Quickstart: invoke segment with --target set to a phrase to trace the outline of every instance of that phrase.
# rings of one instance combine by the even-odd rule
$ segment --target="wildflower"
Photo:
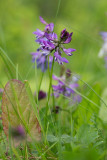
[[[12,130],[10,130],[11,132],[12,137],[18,140],[19,139],[24,139],[25,137],[25,132],[24,128],[20,125],[18,126],[10,129]]]
[[[41,90],[40,90],[38,94],[38,100],[42,100],[42,99],[46,98],[47,95],[46,92],[45,92]],[[36,91],[34,95],[35,97],[36,95]]]
[[[101,49],[100,50],[99,55],[98,53],[99,58],[103,57],[105,62],[105,68],[107,68],[107,32],[100,32],[100,36],[101,35],[104,42]]]
[[[71,71],[72,70],[68,69],[66,71],[66,78],[72,77],[71,76]]]
[[[73,94],[72,101],[73,99],[73,104],[80,103],[82,99],[82,97],[80,95],[76,94],[74,96]]]
[[[64,63],[68,63],[69,61],[64,57],[62,57],[62,52],[65,52],[66,55],[70,56],[74,55],[71,53],[75,51],[75,49],[70,48],[66,49],[64,46],[64,44],[70,43],[72,39],[72,36],[73,32],[70,33],[65,30],[67,29],[62,30],[60,35],[60,39],[58,41],[58,37],[57,34],[53,32],[54,26],[54,24],[52,23],[48,24],[42,17],[40,17],[40,21],[45,25],[45,29],[42,31],[38,29],[34,32],[33,32],[36,36],[36,43],[38,43],[40,45],[36,52],[32,53],[31,52],[32,58],[32,62],[35,62],[35,60],[37,64],[37,68],[41,68],[42,72],[46,71],[46,70],[48,67],[48,62],[49,64],[49,68],[53,67],[52,66],[53,59],[58,62],[58,63],[62,65]],[[49,59],[49,63],[48,61]]]
[[[60,95],[61,94],[65,96],[66,97],[70,97],[72,94],[72,98],[74,102],[78,101],[79,102],[81,101],[81,97],[80,96],[76,94],[74,90],[79,87],[79,85],[77,79],[72,76],[72,79],[71,76],[71,72],[68,68],[65,73],[66,74],[64,74],[60,77],[58,77],[54,75],[53,74],[53,79],[59,82],[57,83],[59,84],[51,86],[53,87],[55,97],[59,97]]]
[[[107,32],[100,32],[100,36],[101,35],[104,42],[104,43],[101,49],[100,50],[99,54],[98,55],[100,58],[106,56],[107,54]]]
[[[0,96],[2,96],[4,90],[1,88],[0,89]]]
[[[66,29],[62,30],[62,31],[60,35],[61,41],[64,43],[70,43],[72,38],[71,38],[73,33],[72,31],[69,35],[69,32],[65,31],[67,30]]]
[[[42,99],[46,98],[46,92],[45,92],[41,90],[40,89],[38,96],[38,100],[42,100]]]
[[[52,111],[53,113],[58,114],[61,109],[59,106],[54,106],[56,107],[52,109]]]

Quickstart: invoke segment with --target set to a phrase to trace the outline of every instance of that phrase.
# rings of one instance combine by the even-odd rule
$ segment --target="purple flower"
[[[49,40],[53,41],[58,40],[57,35],[57,34],[53,32],[54,33],[48,33],[50,34],[46,33],[45,32],[45,37]]]
[[[100,50],[99,54],[98,55],[99,58],[104,57],[106,54],[107,56],[107,32],[100,32],[100,36],[101,34],[103,41],[104,39],[104,42],[101,49]]]
[[[51,23],[45,26],[45,32],[53,32],[54,26],[54,25],[55,24]]]
[[[41,23],[45,24],[46,25],[45,28],[45,32],[52,32],[54,28],[54,24],[52,23],[48,24],[40,15],[40,19]]]
[[[63,62],[68,63],[68,60],[66,58],[62,57],[61,58],[60,52],[56,51],[54,54],[55,58],[55,62],[56,60],[59,64],[63,64]]]
[[[58,114],[61,109],[59,106],[54,106],[56,107],[52,109],[52,111],[53,113]]]
[[[72,38],[71,38],[73,33],[72,31],[69,35],[69,32],[65,31],[67,30],[66,29],[62,30],[62,31],[60,35],[61,41],[64,43],[70,43]]]
[[[104,39],[104,42],[101,49],[100,50],[99,54],[98,55],[99,58],[103,57],[105,62],[105,68],[107,68],[107,32],[100,32],[100,36],[101,34],[103,41]]]
[[[74,54],[71,53],[75,51],[75,49],[70,48],[66,49],[63,45],[63,44],[70,43],[73,32],[70,33],[66,31],[66,29],[63,30],[60,35],[60,39],[58,41],[58,37],[57,34],[53,32],[54,26],[54,24],[52,23],[48,24],[42,17],[40,17],[40,21],[45,25],[45,29],[42,31],[38,29],[34,32],[32,32],[36,35],[36,39],[35,41],[40,45],[36,52],[32,53],[32,62],[35,62],[35,60],[37,64],[37,68],[41,68],[43,70],[41,71],[46,71],[46,70],[48,67],[48,58],[49,60],[49,65],[51,69],[53,59],[59,63],[61,66],[63,63],[67,63],[69,62],[64,56],[63,58],[62,53],[63,55],[62,50],[66,55],[70,56]],[[49,55],[49,59],[48,57]]]
[[[107,32],[100,32],[100,36],[101,35],[103,40],[106,41],[107,41]]]
[[[46,92],[45,92],[41,90],[40,90],[38,94],[38,99],[39,101],[46,98],[47,95]],[[36,91],[34,94],[34,97],[36,97]]]
[[[42,100],[42,99],[46,98],[46,92],[45,92],[41,90],[40,89],[38,96],[38,100]]]
[[[4,90],[1,88],[0,89],[0,96],[2,96]]]
[[[71,76],[71,71],[72,70],[68,69],[66,71],[66,78],[72,77]]]
[[[74,55],[71,53],[77,50],[75,49],[71,49],[73,48],[65,49],[64,47],[63,51],[69,56]]]
[[[11,130],[11,134],[13,138],[18,139],[24,139],[25,137],[25,132],[24,128],[20,125],[19,126],[12,128],[11,128],[10,132]]]
[[[3,93],[4,90],[1,88],[0,89],[0,93]]]
[[[40,18],[41,23],[45,24],[46,26],[47,24],[47,23],[40,15],[39,19]]]
[[[73,104],[80,103],[82,99],[82,97],[80,95],[76,94],[74,94],[72,100],[73,100]]]
[[[42,72],[45,72],[47,70],[48,66],[48,56],[46,56],[46,53],[48,55],[48,53],[45,52],[43,55],[41,52],[35,52],[31,53],[32,55],[32,62],[35,62],[36,59],[37,68],[41,68]],[[53,57],[51,56],[49,56],[49,67],[51,70],[53,59]]]
[[[36,38],[42,38],[44,36],[45,32],[41,31],[42,30],[36,29],[38,30],[32,33],[36,35]]]
[[[73,102],[79,101],[77,102],[79,103],[81,99],[81,96],[80,96],[75,93],[75,88],[76,90],[79,86],[80,85],[76,82],[78,81],[74,81],[71,76],[71,72],[68,68],[65,73],[65,74],[60,77],[58,77],[54,75],[53,74],[53,79],[59,82],[57,83],[59,84],[51,86],[53,87],[53,89],[55,97],[59,97],[61,95],[59,94],[66,96],[66,97],[70,97],[72,94]]]

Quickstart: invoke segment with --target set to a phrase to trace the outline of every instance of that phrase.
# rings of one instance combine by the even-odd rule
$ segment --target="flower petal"
[[[46,26],[47,24],[47,23],[40,15],[39,19],[40,18],[41,23],[45,24]]]
[[[48,24],[45,26],[45,31],[48,32],[46,31],[52,32],[54,28],[54,24],[52,23]]]
[[[63,51],[69,56],[74,55],[70,52],[73,52],[77,50],[75,49],[71,49],[73,48],[65,49],[64,47]]]
[[[71,88],[75,88],[79,87],[79,84],[77,83],[73,83],[69,85]]]
[[[58,52],[58,51],[54,53],[55,58],[56,56],[56,62],[57,60],[59,64],[63,64],[63,62],[68,63],[70,62],[65,58],[60,56]]]
[[[72,38],[71,39],[73,32],[71,32],[65,42],[64,40],[64,43],[70,43]]]
[[[36,34],[39,39],[41,37],[44,36],[44,32],[38,29],[36,30],[38,31],[34,31],[33,34]]]
[[[56,40],[57,40],[57,34],[55,33],[49,33],[45,32],[45,37],[49,40],[53,40],[51,41]]]
[[[61,61],[62,59],[62,62],[69,63],[69,62],[66,58],[62,57]]]
[[[52,78],[55,80],[59,81],[59,77],[55,76],[57,75],[52,75]]]

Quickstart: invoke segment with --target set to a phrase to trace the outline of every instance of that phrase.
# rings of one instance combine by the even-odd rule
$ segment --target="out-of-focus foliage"
[[[38,28],[43,28],[43,24],[40,23],[39,18],[40,15],[45,18],[47,22],[55,22],[55,32],[60,33],[61,30],[65,28],[70,32],[74,31],[72,44],[68,46],[77,50],[72,57],[69,57],[69,61],[68,67],[75,72],[82,75],[84,79],[90,81],[90,80],[95,81],[95,80],[100,81],[100,80],[104,83],[104,78],[106,74],[104,70],[103,60],[97,58],[97,55],[102,44],[101,38],[99,34],[100,31],[107,31],[107,17],[106,0],[89,0],[83,1],[77,0],[73,1],[69,0],[66,1],[62,0],[19,0],[7,0],[5,1],[1,0],[0,3],[0,46],[6,51],[8,55],[16,65],[18,64],[19,70],[23,76],[23,79],[25,79],[29,69],[32,65],[31,61],[31,57],[30,53],[37,49],[37,45],[35,42],[35,36],[31,33]],[[4,64],[0,56],[1,79],[5,85],[5,83],[7,80],[5,71],[6,69]],[[34,84],[32,80],[34,73],[33,68],[27,78]],[[54,68],[57,73],[58,71],[57,63]]]
[[[45,135],[45,142],[48,141],[45,147],[45,149],[40,146],[40,155],[45,156],[50,149],[57,156],[63,156],[63,159],[82,160],[97,160],[98,158],[102,160],[107,158],[106,154],[107,138],[107,121],[106,114],[107,110],[104,101],[106,102],[107,96],[106,84],[107,75],[103,59],[98,59],[98,54],[103,42],[99,34],[100,31],[107,31],[107,0],[82,0],[84,1],[76,0],[6,0],[0,0],[0,45],[7,54],[8,58],[5,57],[4,52],[2,53],[0,49],[0,66],[0,88],[3,88],[2,84],[5,85],[9,78],[9,74],[12,74],[15,79],[23,80],[27,79],[30,83],[32,89],[37,93],[38,89],[48,90],[49,84],[49,76],[47,72],[44,74],[42,86],[40,83],[40,79],[43,75],[39,69],[36,74],[32,62],[30,53],[35,51],[38,47],[35,41],[35,35],[31,33],[38,28],[42,30],[44,27],[39,20],[39,16],[41,16],[48,22],[54,22],[55,26],[55,31],[59,36],[61,32],[65,27],[70,34],[73,30],[73,43],[67,44],[69,48],[75,48],[76,50],[73,56],[65,57],[69,59],[69,64],[66,65],[72,72],[80,75],[80,79],[85,80],[83,81],[79,80],[80,86],[80,93],[82,97],[82,100],[80,104],[72,106],[72,102],[70,98],[65,100],[63,96],[58,100],[51,97],[50,104],[44,100],[38,103],[38,106],[41,123],[44,127],[46,122],[48,124]],[[2,135],[0,141],[1,142],[0,151],[4,156],[5,146],[5,141],[7,145],[7,141],[3,135],[3,127],[0,120],[0,135]],[[51,111],[55,104],[63,109],[56,115]],[[54,68],[54,74],[58,74],[60,70],[59,64],[55,63]],[[8,60],[10,58],[17,67],[16,72],[12,64]],[[33,154],[37,157],[37,153],[33,147],[31,153],[29,156]],[[18,77],[18,70],[23,78]],[[0,118],[1,116],[1,101],[0,103]],[[47,116],[47,108],[50,110]],[[8,64],[10,68],[10,72],[8,69]],[[25,155],[24,150],[22,155]],[[103,100],[99,97],[102,96]],[[35,106],[35,103],[31,103]],[[27,152],[25,147],[25,152]]]

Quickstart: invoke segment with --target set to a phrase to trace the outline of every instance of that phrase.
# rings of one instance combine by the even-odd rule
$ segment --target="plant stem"
[[[47,118],[49,107],[49,102],[51,93],[52,81],[53,70],[54,64],[54,59],[53,59],[51,71],[51,74],[49,70],[48,69],[49,73],[50,81],[48,93],[47,102],[46,107],[45,120],[45,131],[47,128]],[[49,62],[49,61],[48,60],[48,62]],[[48,67],[49,69],[49,66]]]

